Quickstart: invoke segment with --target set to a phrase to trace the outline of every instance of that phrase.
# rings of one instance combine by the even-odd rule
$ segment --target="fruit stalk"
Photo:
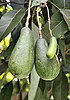
[[[28,14],[26,23],[26,27],[28,27],[29,23],[30,16],[30,12],[31,0],[29,2],[28,10]]]
[[[39,28],[39,38],[42,38],[42,34],[41,30],[42,30],[40,21],[39,20],[39,14],[40,10],[39,12],[39,7],[37,7],[37,20]]]
[[[51,37],[52,35],[51,24],[50,18],[49,9],[46,3],[47,12],[48,14],[48,18],[49,30]]]

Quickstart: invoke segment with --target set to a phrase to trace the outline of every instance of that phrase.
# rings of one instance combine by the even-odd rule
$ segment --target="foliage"
[[[68,0],[32,0],[31,11],[31,17],[29,20],[29,27],[32,31],[34,38],[34,46],[39,36],[39,31],[38,20],[36,10],[37,12],[37,7],[40,7],[39,16],[38,15],[42,28],[43,38],[45,38],[48,44],[49,42],[50,36],[48,20],[48,13],[46,7],[46,6],[42,5],[46,2],[49,8],[51,27],[52,32],[55,37],[56,37],[58,45],[57,54],[58,59],[60,64],[60,72],[55,79],[48,81],[50,80],[44,80],[40,78],[37,73],[35,67],[35,63],[32,70],[29,76],[25,78],[18,81],[18,79],[13,76],[9,71],[8,73],[8,61],[11,53],[13,49],[17,42],[21,32],[22,27],[24,27],[27,19],[28,1],[29,0],[10,0],[10,3],[9,3],[4,0],[3,1],[2,3],[0,0],[0,100],[10,100],[13,98],[10,98],[16,94],[17,94],[21,95],[18,97],[22,100],[22,93],[24,93],[24,100],[52,100],[52,96],[53,98],[53,100],[68,100],[69,98],[68,94],[70,94],[70,90],[69,86],[70,82],[69,77],[70,79],[70,1]],[[49,67],[48,68],[49,71],[47,72],[49,75],[49,72],[53,72],[53,69]],[[58,70],[55,72],[58,73]]]

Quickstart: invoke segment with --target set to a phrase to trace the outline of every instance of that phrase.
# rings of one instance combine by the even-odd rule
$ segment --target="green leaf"
[[[65,0],[65,8],[70,9],[70,0]]]
[[[18,24],[21,20],[25,14],[24,12],[26,12],[22,9],[18,10],[13,10],[8,12],[3,15],[0,21],[0,41],[8,35]]]
[[[38,87],[35,98],[34,100],[44,100],[43,94],[41,89]]]
[[[51,92],[51,81],[45,81],[45,85],[44,92],[44,99],[46,100],[50,100]]]
[[[68,26],[68,27],[70,31],[70,9],[61,9],[60,11],[62,14]]]
[[[36,72],[35,67],[34,65],[34,67],[31,74],[31,81],[29,93],[28,98],[28,100],[34,100],[38,86],[40,78]]]
[[[31,8],[32,7],[34,7],[40,5],[40,4],[48,1],[49,0],[33,0]]]
[[[65,47],[65,43],[63,39],[62,41],[60,38],[59,43],[59,48],[63,58],[64,64],[66,64],[66,58],[64,52]]]
[[[6,71],[8,67],[8,63],[6,62],[4,62],[4,63],[0,65],[0,75]]]
[[[8,50],[5,50],[0,53],[0,57],[9,57],[14,47],[14,45],[10,45],[7,49]]]
[[[32,30],[34,37],[34,42],[35,44],[37,40],[39,37],[39,33],[38,28],[33,22],[32,24]]]
[[[70,73],[70,63],[68,63],[64,66],[62,66],[62,71],[63,69],[64,73]]]
[[[10,0],[10,2],[16,2],[14,3],[10,3],[14,10],[15,9],[21,9],[21,8],[25,9],[24,4],[26,1],[24,0],[17,0],[13,1],[15,0]]]
[[[66,44],[70,44],[70,32],[69,30],[66,34],[65,38],[65,42]]]
[[[13,92],[13,86],[12,82],[10,82],[4,86],[1,91],[1,94],[2,100],[11,100],[12,90]],[[1,100],[1,99],[0,98],[0,100]]]
[[[68,30],[67,24],[66,24],[61,15],[60,12],[57,12],[53,14],[51,18],[51,27],[53,34],[56,38],[59,38],[63,36]],[[44,35],[47,37],[49,37],[50,34],[49,34],[48,21],[44,26],[43,31],[44,29]]]
[[[21,29],[22,28],[21,24],[18,24],[16,28],[11,32],[11,36],[15,44],[16,44],[17,41],[20,35]]]
[[[67,78],[63,72],[61,71],[59,75],[53,82],[53,92],[54,100],[69,100],[67,99],[68,91],[68,83]]]
[[[70,0],[53,0],[53,3],[59,7],[62,8],[70,8]]]

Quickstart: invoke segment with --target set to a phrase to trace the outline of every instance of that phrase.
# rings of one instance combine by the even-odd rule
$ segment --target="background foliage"
[[[32,29],[34,37],[34,39],[35,43],[38,38],[38,27],[36,15],[36,7],[40,5],[42,3],[47,2],[49,7],[51,20],[51,28],[54,36],[57,38],[58,42],[58,56],[60,63],[61,66],[59,75],[53,80],[51,81],[45,81],[41,79],[40,78],[37,74],[35,70],[35,65],[29,77],[25,79],[19,81],[9,72],[7,72],[8,66],[8,61],[11,53],[19,37],[21,28],[25,26],[25,23],[27,15],[28,4],[28,0],[10,0],[10,3],[4,0],[1,0],[0,3],[0,100],[15,100],[13,99],[18,100],[17,98],[21,99],[21,91],[23,100],[68,100],[70,97],[69,98],[70,90],[70,68],[70,0],[38,0],[38,2],[35,0],[32,1],[31,12],[31,17],[29,27]],[[46,7],[40,9],[42,10],[42,14],[40,14],[40,15],[42,19],[42,28],[43,36],[48,42],[50,37],[49,35],[47,14]],[[19,88],[19,84],[20,82],[20,86]]]

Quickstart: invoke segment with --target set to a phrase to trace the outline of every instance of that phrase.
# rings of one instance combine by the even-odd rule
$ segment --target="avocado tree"
[[[70,90],[69,86],[70,82],[70,33],[70,1],[68,0],[14,0],[7,1],[5,0],[1,0],[0,3],[0,100],[28,100],[69,100],[70,98]]]

